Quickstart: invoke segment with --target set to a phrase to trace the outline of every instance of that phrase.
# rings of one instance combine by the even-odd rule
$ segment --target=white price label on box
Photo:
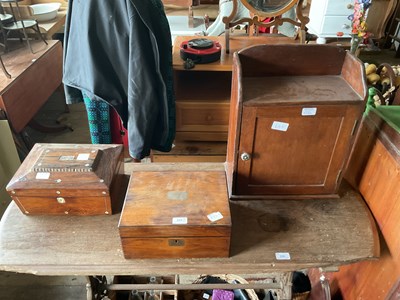
[[[187,224],[188,222],[188,218],[186,217],[174,217],[172,220],[172,224],[178,225]]]
[[[41,180],[45,180],[50,178],[50,173],[48,172],[38,172],[36,175],[36,179]]]
[[[90,154],[88,153],[82,153],[77,156],[77,160],[88,160],[90,156]]]
[[[208,219],[212,222],[218,221],[219,220],[223,218],[223,215],[219,212],[214,212],[208,215],[207,216]]]
[[[287,252],[276,252],[275,255],[276,259],[279,260],[290,260],[291,258],[289,253]]]

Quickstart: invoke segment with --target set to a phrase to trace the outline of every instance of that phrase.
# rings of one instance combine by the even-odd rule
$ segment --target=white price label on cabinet
[[[179,225],[183,224],[187,224],[188,222],[188,218],[186,217],[174,217],[172,220],[172,224]]]
[[[287,131],[287,130],[289,126],[289,124],[284,122],[274,121],[272,124],[271,129],[281,131]]]
[[[316,115],[317,111],[317,108],[313,107],[315,108],[303,108],[302,111],[301,115],[304,116],[312,116]]]

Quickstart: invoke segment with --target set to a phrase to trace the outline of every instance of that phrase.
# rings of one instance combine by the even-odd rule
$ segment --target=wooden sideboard
[[[281,44],[296,43],[293,39],[280,36],[260,36],[256,37],[234,36],[230,37],[230,54],[225,53],[225,37],[206,37],[218,42],[222,45],[221,57],[219,61],[205,64],[198,64],[192,69],[188,70],[184,68],[184,62],[180,56],[180,46],[183,42],[197,37],[191,36],[180,36],[175,39],[173,47],[173,61],[176,103],[177,120],[175,148],[169,153],[154,152],[153,158],[155,162],[170,161],[197,161],[224,162],[226,155],[226,143],[228,135],[228,130],[232,73],[232,60],[234,52],[253,45],[262,44]]]
[[[370,111],[364,118],[346,177],[360,191],[375,219],[380,232],[381,248],[381,255],[378,260],[356,263],[340,267],[339,272],[325,274],[331,283],[332,294],[340,295],[345,299],[353,300],[360,299],[383,299],[392,300],[399,299],[400,283],[400,187],[400,133],[379,115],[374,111]],[[310,274],[314,282],[318,282],[319,273],[313,269]],[[312,299],[321,299],[317,294]],[[400,106],[396,112],[400,111]]]

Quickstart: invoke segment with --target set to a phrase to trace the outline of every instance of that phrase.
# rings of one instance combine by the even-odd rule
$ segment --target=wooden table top
[[[308,268],[335,266],[351,263],[379,256],[379,243],[375,224],[362,198],[354,191],[345,186],[342,198],[337,199],[242,201],[231,202],[231,212],[233,225],[230,258],[186,259],[124,259],[117,225],[121,215],[84,217],[72,216],[24,216],[13,202],[8,207],[0,223],[0,270],[45,275],[138,275],[151,274],[155,275],[178,274],[217,274],[221,273],[252,274],[290,271]],[[128,171],[193,170],[223,170],[224,164],[202,163],[152,164],[129,164]],[[281,253],[289,253],[290,260],[280,260],[275,257]]]
[[[11,78],[7,78],[4,74],[0,74],[0,109],[4,110],[7,115],[7,119],[15,132],[18,133],[29,123],[42,106],[61,83],[62,73],[62,48],[61,41],[49,40],[47,45],[42,41],[36,41],[32,42],[33,54],[26,45],[26,42],[18,43],[19,48],[8,52],[2,56],[3,61],[7,71],[11,74]]]
[[[226,54],[226,49],[225,36],[208,36],[204,37],[200,36],[179,36],[175,38],[173,48],[173,68],[176,70],[185,70],[182,63],[184,62],[180,56],[180,46],[183,41],[199,38],[205,38],[219,42],[222,48],[220,61],[204,64],[198,64],[192,69],[189,71],[232,71],[232,63],[233,53],[250,46],[260,44],[280,44],[299,43],[293,39],[283,36],[255,36],[250,38],[246,36],[231,36],[229,45],[230,49],[230,53]]]
[[[58,43],[62,44],[56,40],[49,40],[47,45],[42,41],[35,40],[31,42],[34,53],[31,52],[26,43],[26,41],[16,44],[14,41],[10,46],[11,50],[6,53],[1,54],[2,59],[7,70],[11,75],[10,79],[5,76],[1,71],[0,73],[0,94],[3,94],[5,90],[10,87],[11,83],[19,79],[19,76],[26,70],[30,67],[41,57]]]

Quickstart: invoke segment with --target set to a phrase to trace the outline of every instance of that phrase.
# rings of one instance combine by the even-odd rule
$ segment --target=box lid
[[[85,196],[89,194],[92,196],[104,196],[105,190],[108,193],[115,171],[121,161],[119,158],[123,151],[123,145],[63,144],[35,144],[7,186],[6,190],[16,196],[30,196],[37,195],[44,196],[48,195],[50,191],[58,192],[62,191],[64,196]]]
[[[193,236],[230,236],[231,220],[225,175],[225,171],[197,171],[193,172],[183,171],[141,171],[132,173],[123,209],[119,223],[119,229],[121,237],[155,237],[178,236],[182,237]]]

